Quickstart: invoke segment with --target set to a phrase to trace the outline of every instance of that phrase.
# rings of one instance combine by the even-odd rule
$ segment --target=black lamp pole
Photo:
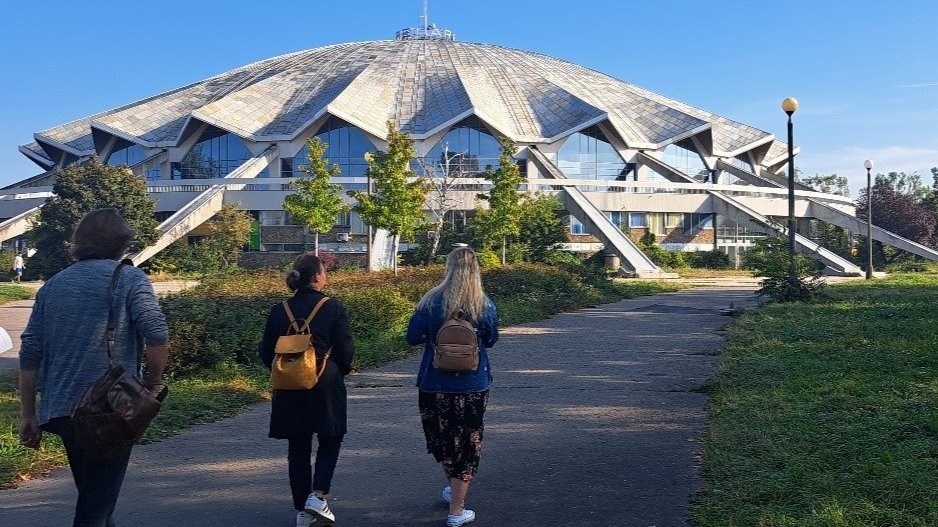
[[[867,171],[867,251],[868,255],[866,274],[868,280],[873,278],[873,259],[872,212],[871,173],[873,166],[872,160],[867,160],[863,163]]]
[[[792,114],[798,109],[798,100],[792,97],[789,97],[783,100],[782,105],[783,110],[788,116],[787,130],[788,134],[788,240],[788,248],[792,264],[792,270],[794,272],[796,223],[795,216],[795,176]]]

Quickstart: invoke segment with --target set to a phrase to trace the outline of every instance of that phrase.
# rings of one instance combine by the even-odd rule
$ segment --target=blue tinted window
[[[665,163],[682,171],[683,173],[692,177],[697,177],[702,180],[709,175],[709,170],[704,163],[701,157],[693,148],[692,143],[683,142],[669,145],[664,149],[662,159]]]
[[[626,164],[609,142],[605,138],[597,126],[592,126],[567,138],[557,155],[558,166],[567,177],[574,179],[614,179],[627,174]]]
[[[580,235],[584,235],[588,234],[586,228],[576,217],[571,215],[570,218],[570,230],[571,234]]]
[[[216,128],[210,128],[204,132],[198,143],[190,150],[180,162],[174,164],[174,179],[208,179],[225,177],[247,161],[252,155],[242,140],[235,135]],[[267,174],[262,173],[259,177],[263,177]]]
[[[317,137],[328,146],[323,156],[328,159],[330,164],[337,164],[341,170],[340,177],[365,177],[368,164],[364,158],[366,153],[376,150],[374,146],[359,129],[335,118],[330,118],[313,137]],[[283,159],[281,163],[281,177],[300,177],[304,175],[300,168],[309,166],[308,156],[309,150],[305,144],[292,159]],[[365,184],[345,184],[344,188],[359,190],[365,190]]]
[[[129,166],[133,166],[147,158],[143,149],[140,145],[133,144],[128,146],[122,147],[112,152],[109,156],[106,164],[112,166],[124,165]]]
[[[481,121],[474,116],[462,121],[447,133],[428,153],[426,159],[427,164],[432,166],[435,171],[442,171],[448,158],[449,162],[448,167],[451,175],[458,171],[465,177],[470,177],[485,170],[489,166],[498,167],[501,147],[496,137],[492,135]],[[414,170],[419,171],[415,165]]]

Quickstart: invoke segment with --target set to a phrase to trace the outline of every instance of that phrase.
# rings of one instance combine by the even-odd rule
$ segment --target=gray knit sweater
[[[113,260],[85,260],[74,264],[51,278],[37,293],[34,307],[27,325],[21,336],[20,365],[21,370],[41,370],[42,387],[38,415],[39,424],[44,424],[53,418],[70,415],[73,407],[92,383],[106,370],[108,363],[105,333],[109,305],[108,288],[117,263]],[[125,265],[116,288],[114,307],[116,338],[114,365],[139,374],[143,344],[158,345],[168,341],[167,325],[150,281],[141,270]]]

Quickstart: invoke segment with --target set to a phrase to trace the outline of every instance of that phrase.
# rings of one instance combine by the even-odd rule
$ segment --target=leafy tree
[[[435,218],[433,235],[429,241],[430,245],[426,250],[421,250],[420,254],[424,255],[424,263],[430,264],[435,260],[444,235],[444,226],[447,213],[457,208],[458,202],[455,196],[456,182],[461,178],[471,176],[463,171],[463,165],[460,161],[466,154],[462,152],[450,154],[448,144],[443,150],[439,161],[433,162],[425,158],[418,159],[418,163],[421,167],[428,185],[428,194],[427,205]]]
[[[936,219],[926,207],[916,202],[914,195],[897,191],[896,181],[887,178],[878,177],[872,189],[872,220],[873,224],[920,244],[929,245],[933,243],[936,229]],[[893,252],[887,255],[886,251],[880,242],[874,242],[874,265],[891,263],[901,256],[903,252]],[[865,220],[867,216],[867,190],[863,188],[857,202],[857,217]],[[866,247],[866,243],[862,243],[861,247]]]
[[[910,173],[902,172],[890,172],[887,174],[875,174],[874,186],[886,186],[892,189],[895,193],[908,196],[915,202],[920,202],[927,196],[929,192],[928,188],[923,185],[920,174],[914,172]]]
[[[374,152],[368,159],[368,173],[374,184],[374,194],[358,191],[349,191],[349,195],[358,202],[353,208],[366,223],[378,228],[387,230],[392,235],[393,267],[397,274],[397,252],[401,240],[411,240],[420,226],[425,225],[427,219],[423,209],[428,190],[426,182],[423,178],[415,178],[411,168],[411,161],[414,156],[413,142],[407,133],[397,130],[392,123],[388,120],[387,152]]]
[[[849,184],[847,178],[834,174],[826,175],[817,174],[807,178],[803,178],[799,181],[805,185],[812,187],[815,191],[838,195],[846,197],[850,196]]]
[[[290,185],[298,191],[289,195],[284,199],[283,207],[303,224],[315,232],[314,252],[319,255],[319,233],[331,231],[338,215],[349,211],[351,207],[345,203],[339,193],[342,189],[341,185],[332,183],[331,179],[340,175],[342,169],[337,165],[329,166],[329,161],[323,157],[328,145],[318,137],[307,141],[309,167],[303,165],[300,170],[309,177],[295,179]]]
[[[84,214],[99,208],[114,207],[137,233],[129,251],[136,252],[153,243],[159,238],[155,216],[155,203],[147,194],[145,180],[132,174],[126,167],[112,167],[93,160],[87,164],[70,166],[56,175],[56,181],[53,187],[54,196],[47,200],[28,235],[30,245],[38,251],[30,260],[30,271],[46,278],[69,266],[68,244],[75,227]]]
[[[478,197],[489,202],[489,209],[479,209],[476,214],[475,227],[479,239],[485,247],[490,248],[500,241],[502,248],[501,262],[505,263],[506,239],[511,236],[519,236],[519,222],[522,212],[521,197],[517,190],[524,180],[513,158],[516,148],[515,143],[508,138],[500,137],[501,152],[499,158],[499,165],[497,169],[487,168],[482,176],[493,184],[488,194],[482,194]]]
[[[540,194],[533,197],[528,197],[521,203],[521,212],[519,220],[519,236],[513,241],[524,246],[524,251],[528,260],[536,262],[543,262],[557,245],[567,241],[566,230],[559,216],[563,206],[556,197],[546,194]]]
[[[207,240],[211,245],[221,264],[221,269],[226,270],[236,264],[244,246],[248,244],[250,240],[252,218],[250,214],[238,209],[236,205],[226,204],[207,224],[209,236]]]
[[[931,171],[933,178],[933,183],[929,193],[926,198],[922,200],[922,206],[932,214],[938,224],[938,167],[932,167]],[[933,242],[935,246],[938,246],[938,232],[936,232]]]

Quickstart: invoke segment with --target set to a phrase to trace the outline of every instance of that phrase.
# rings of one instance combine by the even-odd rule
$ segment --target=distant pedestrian
[[[498,319],[494,303],[484,294],[476,254],[469,247],[457,247],[449,254],[446,261],[446,274],[442,282],[424,295],[411,318],[407,329],[407,342],[412,345],[426,344],[418,375],[419,407],[428,450],[442,466],[447,482],[443,490],[443,498],[449,505],[446,527],[458,527],[474,521],[476,513],[464,507],[470,484],[477,472],[482,448],[484,426],[483,419],[487,404],[492,378],[487,350],[498,341]],[[476,332],[468,338],[475,341],[472,351],[475,355],[471,362],[478,361],[477,366],[459,367],[460,361],[472,354],[459,355],[454,361],[440,351],[444,326]]]
[[[70,253],[77,262],[50,278],[37,293],[29,321],[21,336],[20,365],[20,442],[27,447],[39,448],[43,430],[61,436],[78,493],[73,525],[77,527],[114,527],[113,514],[131,454],[132,444],[109,454],[98,453],[92,446],[79,442],[72,428],[71,412],[88,388],[108,369],[110,358],[106,328],[110,310],[113,316],[114,330],[113,365],[140,377],[141,357],[145,352],[147,369],[142,375],[145,386],[155,396],[164,392],[163,374],[168,354],[168,328],[150,281],[141,270],[128,265],[115,272],[135,233],[115,209],[99,209],[86,214],[75,228]],[[40,405],[36,412],[36,379],[43,378]],[[42,524],[59,524],[51,518]],[[116,275],[117,279],[111,295],[111,284]]]
[[[20,251],[15,255],[13,267],[14,274],[14,278],[15,282],[19,283],[22,281],[22,277],[25,270],[25,263],[23,255]]]
[[[278,339],[289,334],[308,332],[321,374],[312,389],[277,389],[273,389],[269,437],[288,440],[288,471],[297,527],[307,527],[315,521],[333,523],[336,519],[327,502],[343,439],[347,431],[347,397],[344,377],[351,372],[354,348],[346,307],[338,300],[326,298],[322,291],[326,281],[326,270],[319,257],[307,252],[296,259],[286,278],[286,284],[295,294],[285,302],[271,307],[260,348],[261,361],[269,368],[277,366]],[[318,439],[314,474],[311,464],[313,435]]]

